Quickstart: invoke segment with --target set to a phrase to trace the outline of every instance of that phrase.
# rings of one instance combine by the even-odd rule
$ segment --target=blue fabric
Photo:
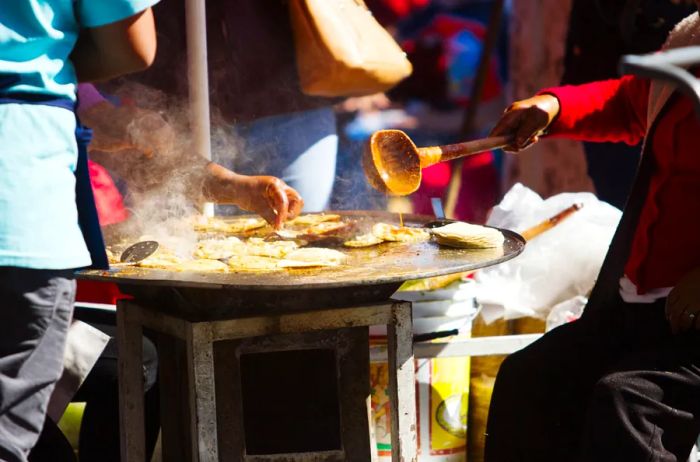
[[[304,212],[314,212],[324,210],[328,207],[335,178],[338,137],[336,131],[335,115],[331,107],[291,113],[263,118],[232,128],[236,136],[241,138],[244,143],[234,154],[230,147],[213,145],[214,160],[242,174],[261,174],[278,176],[300,193],[305,202]],[[226,208],[221,208],[221,213],[226,213]]]
[[[109,263],[101,230],[90,177],[88,163],[88,146],[92,138],[92,130],[81,125],[78,120],[76,131],[76,138],[78,149],[78,159],[75,173],[76,179],[76,204],[78,211],[78,219],[80,228],[92,262],[91,267],[99,269],[109,269]]]
[[[13,103],[0,105],[0,203],[0,266],[10,266],[40,269],[64,269],[82,267],[90,264],[90,258],[79,227],[75,193],[76,181],[74,173],[77,165],[76,120],[74,113],[61,107],[34,104]]]
[[[78,158],[75,173],[76,180],[75,187],[75,203],[78,213],[78,223],[89,252],[93,268],[108,269],[109,265],[102,236],[91,184],[89,174],[87,154],[87,148],[92,137],[92,131],[77,122],[75,135],[78,151]],[[0,105],[16,104],[21,106],[28,105],[51,107],[70,111],[74,111],[75,102],[64,98],[45,97],[40,98],[35,95],[27,95],[25,100],[18,98],[0,97]],[[2,254],[0,250],[0,262],[2,262]],[[14,266],[25,266],[22,264]],[[13,257],[12,261],[16,261]]]
[[[118,21],[133,15],[157,2],[156,0],[11,0],[2,2],[0,10],[0,87],[4,93],[38,93],[75,99],[75,89],[76,81],[74,68],[68,58],[76,42],[81,27],[94,27]]]
[[[78,20],[83,27],[92,28],[102,26],[134,15],[156,4],[160,0],[76,0]]]
[[[76,171],[76,201],[79,225],[93,262],[92,267],[104,269],[109,269],[109,264],[102,236],[91,184],[87,160],[87,148],[92,137],[92,131],[78,122],[75,133],[78,150],[78,161]],[[0,104],[30,104],[61,108],[71,111],[75,111],[75,103],[69,99],[43,96],[34,94],[29,94],[22,97],[0,97]]]

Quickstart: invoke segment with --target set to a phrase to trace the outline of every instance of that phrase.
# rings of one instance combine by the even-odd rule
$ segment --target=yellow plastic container
[[[470,358],[437,358],[416,360],[416,377],[418,420],[419,462],[464,462],[467,437],[467,420],[469,396]],[[387,462],[391,461],[391,424],[389,412],[388,381],[388,364],[382,362],[370,364],[370,371],[372,414],[379,462]],[[385,343],[385,339],[373,339],[373,343]],[[462,334],[451,339],[465,338],[470,336]]]
[[[57,424],[59,428],[65,435],[77,455],[77,453],[79,442],[80,429],[83,415],[86,403],[82,402],[70,402],[63,415]]]

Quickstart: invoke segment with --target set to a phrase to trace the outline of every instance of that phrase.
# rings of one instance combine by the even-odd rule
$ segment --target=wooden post
[[[412,315],[410,302],[397,302],[392,307],[393,321],[387,327],[387,331],[389,374],[389,381],[392,451],[392,462],[417,462],[417,418],[415,388],[415,367],[413,351]]]
[[[139,307],[127,301],[119,300],[117,306],[118,378],[120,413],[121,462],[145,462],[144,397],[144,392],[142,360],[142,327],[138,321],[138,315]]]

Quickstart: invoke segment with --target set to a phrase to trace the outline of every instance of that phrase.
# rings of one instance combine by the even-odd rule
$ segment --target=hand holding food
[[[490,136],[507,136],[513,139],[513,143],[503,149],[507,151],[517,152],[526,148],[538,141],[543,131],[547,129],[559,112],[559,100],[552,95],[544,94],[513,103],[507,109],[490,134]]]
[[[700,316],[700,267],[686,275],[674,288],[668,296],[665,309],[667,318],[671,327],[672,333],[679,333],[694,329],[696,330],[700,329],[700,321],[696,318]]]
[[[256,213],[261,216],[276,229],[280,228],[285,221],[295,218],[300,212],[303,206],[303,200],[297,191],[287,185],[284,181],[272,176],[249,176],[237,174],[213,162],[207,165],[207,174],[204,180],[203,190],[205,198],[221,204],[234,204],[246,211]]]

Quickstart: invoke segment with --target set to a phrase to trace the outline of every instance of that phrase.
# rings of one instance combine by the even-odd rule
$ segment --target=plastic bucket
[[[418,423],[419,462],[464,462],[467,437],[467,418],[469,395],[470,357],[456,358],[432,358],[416,360],[416,380]],[[461,283],[458,288],[416,292],[399,292],[393,296],[397,299],[413,301],[414,333],[421,334],[458,329],[459,335],[437,341],[456,340],[471,337],[471,323],[477,312],[471,293],[471,283]],[[378,461],[391,462],[391,423],[389,413],[388,382],[388,365],[384,362],[373,362],[370,366],[372,417],[373,428],[377,444]],[[385,332],[373,328],[371,344],[386,344]]]

